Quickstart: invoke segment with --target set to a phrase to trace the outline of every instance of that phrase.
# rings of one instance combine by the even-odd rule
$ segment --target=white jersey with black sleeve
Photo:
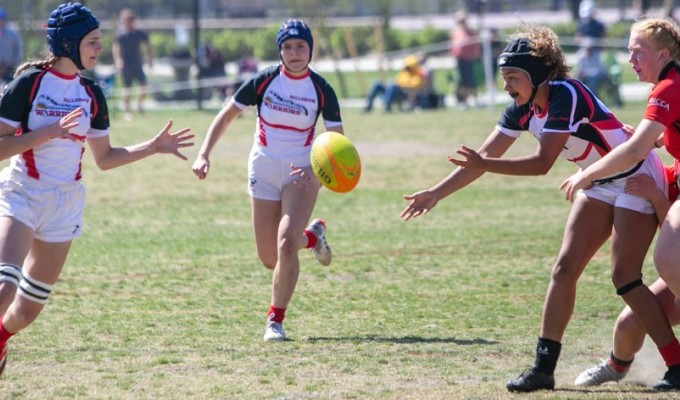
[[[339,103],[332,87],[319,75],[310,69],[307,74],[296,78],[287,74],[281,66],[273,66],[263,70],[244,83],[234,95],[234,104],[242,110],[250,106],[256,106],[258,115],[254,137],[255,144],[266,154],[287,155],[309,153],[315,134],[315,125],[320,115],[326,129],[342,125]]]
[[[8,84],[0,100],[0,121],[16,129],[16,135],[26,134],[32,131],[54,123],[78,107],[83,107],[83,114],[78,121],[79,125],[71,130],[71,138],[55,138],[41,144],[23,153],[12,157],[9,165],[12,175],[38,180],[45,184],[52,185],[70,184],[81,180],[82,157],[85,149],[85,139],[106,136],[109,131],[109,117],[106,101],[102,91],[94,82],[78,75],[63,75],[49,68],[45,69],[31,68],[17,77]]]
[[[497,127],[500,132],[513,137],[518,137],[522,131],[528,131],[539,140],[544,135],[548,135],[552,133],[569,133],[570,136],[561,153],[562,157],[584,168],[598,160],[613,149],[628,139],[623,129],[622,125],[600,100],[596,98],[588,88],[579,81],[574,79],[565,79],[547,82],[549,90],[547,106],[542,110],[537,110],[529,104],[519,106],[513,103],[506,107],[499,122]]]
[[[513,103],[506,107],[496,128],[504,134],[516,137],[523,131],[528,131],[539,140],[544,135],[559,133],[566,133],[570,135],[561,152],[560,156],[576,164],[583,169],[600,159],[616,147],[625,142],[627,138],[621,124],[599,99],[580,81],[573,79],[562,79],[548,82],[549,95],[545,109],[539,110],[529,104],[519,106]],[[654,209],[648,200],[625,192],[626,177],[644,173],[653,178],[660,190],[667,192],[663,167],[656,153],[650,152],[646,158],[633,167],[593,182],[595,185],[583,191],[586,196],[620,207],[648,214],[654,214]]]

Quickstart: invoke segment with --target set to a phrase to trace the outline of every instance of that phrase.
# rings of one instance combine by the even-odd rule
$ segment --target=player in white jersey
[[[499,57],[499,67],[505,83],[504,88],[515,101],[506,107],[497,126],[478,151],[464,146],[457,150],[458,158],[448,157],[451,162],[459,167],[432,188],[403,197],[410,202],[400,215],[407,220],[427,213],[442,199],[465,187],[487,172],[511,175],[542,175],[548,172],[560,155],[584,169],[627,140],[622,125],[591,91],[579,81],[569,78],[569,71],[558,43],[557,36],[547,27],[526,26],[524,30],[517,33]],[[660,349],[661,354],[670,367],[680,354],[680,347],[658,300],[642,281],[642,265],[656,230],[657,220],[653,206],[648,200],[625,192],[626,178],[644,173],[650,176],[661,191],[668,191],[663,168],[655,153],[649,152],[644,160],[632,167],[605,177],[579,195],[574,201],[565,227],[563,241],[552,271],[551,280],[544,304],[534,366],[506,384],[509,391],[529,392],[544,389],[553,390],[555,385],[554,374],[561,349],[561,341],[574,309],[577,282],[588,262],[611,235],[612,280],[617,292],[636,314]],[[512,158],[500,158],[515,141],[521,131],[530,131],[539,142],[535,154]]]
[[[281,64],[264,69],[243,84],[214,119],[192,168],[199,179],[204,179],[209,172],[211,152],[232,121],[251,105],[257,107],[257,119],[253,145],[249,159],[248,193],[251,198],[252,219],[258,256],[265,267],[273,271],[272,291],[264,337],[268,341],[284,341],[285,335],[282,324],[299,276],[298,250],[305,248],[311,248],[322,265],[328,265],[331,260],[331,251],[325,239],[325,221],[316,218],[305,228],[311,217],[321,185],[311,171],[309,157],[317,120],[321,115],[326,130],[343,133],[339,105],[334,90],[321,76],[309,68],[313,47],[313,40],[310,28],[301,20],[288,20],[279,29],[276,40],[281,60]]]
[[[170,134],[171,121],[150,140],[127,147],[111,147],[109,136],[109,119],[106,101],[100,88],[93,82],[80,76],[79,70],[93,69],[102,50],[99,22],[89,9],[78,3],[61,4],[52,12],[47,22],[47,41],[52,54],[48,59],[21,65],[0,99],[0,159],[10,159],[9,166],[0,173],[0,316],[0,375],[4,369],[7,359],[7,342],[12,336],[32,323],[43,309],[64,265],[72,240],[81,234],[85,192],[81,179],[81,163],[86,141],[99,168],[112,169],[158,153],[169,153],[186,160],[180,149],[194,144],[188,141],[193,137],[186,128]]]

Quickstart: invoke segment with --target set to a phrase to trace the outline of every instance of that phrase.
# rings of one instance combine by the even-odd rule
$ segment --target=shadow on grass
[[[677,392],[670,392],[658,391],[646,386],[647,387],[628,385],[619,388],[615,385],[607,385],[606,387],[598,388],[563,388],[555,387],[554,392],[570,393],[589,394],[593,395],[602,394],[655,394],[661,397],[652,397],[662,399],[675,398],[677,397],[665,397],[671,395],[677,395]]]
[[[416,336],[392,337],[386,337],[375,335],[367,335],[365,336],[333,337],[311,337],[305,340],[312,343],[321,342],[368,342],[389,343],[402,344],[425,343],[450,343],[460,345],[494,345],[499,343],[497,341],[481,339],[466,340],[453,338],[428,338]]]

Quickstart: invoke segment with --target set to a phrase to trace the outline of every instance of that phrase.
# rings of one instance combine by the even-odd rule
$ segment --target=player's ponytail
[[[25,71],[33,67],[40,69],[45,69],[52,66],[59,58],[53,55],[48,56],[50,57],[40,60],[28,61],[20,65],[16,70],[13,77],[16,77]]]

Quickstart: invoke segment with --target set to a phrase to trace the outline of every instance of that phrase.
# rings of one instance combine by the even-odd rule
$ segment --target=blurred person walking
[[[481,82],[478,81],[476,69],[481,67],[481,43],[477,32],[470,28],[467,22],[467,16],[466,12],[461,10],[455,14],[455,25],[450,34],[450,55],[455,59],[458,76],[455,95],[460,108],[467,108],[469,99],[472,99],[473,105],[477,106],[477,89]]]
[[[149,68],[153,68],[153,53],[149,38],[147,33],[137,28],[135,14],[130,8],[121,10],[119,20],[120,26],[116,34],[113,44],[112,52],[116,68],[119,72],[122,79],[123,87],[124,116],[129,122],[132,118],[130,102],[131,102],[131,91],[135,81],[139,84],[138,88],[139,92],[137,99],[137,110],[141,115],[144,111],[143,103],[147,93],[147,78],[143,68],[144,60],[145,56]]]

